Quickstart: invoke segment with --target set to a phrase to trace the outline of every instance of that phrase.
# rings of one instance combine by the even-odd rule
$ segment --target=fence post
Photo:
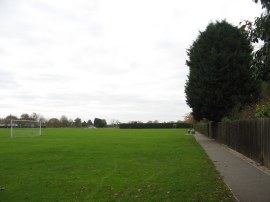
[[[217,139],[217,134],[218,136],[217,132],[218,134],[218,123],[216,122],[209,122],[209,137],[213,139]]]
[[[208,125],[208,137],[211,138],[212,138],[212,133],[211,122],[209,122]]]

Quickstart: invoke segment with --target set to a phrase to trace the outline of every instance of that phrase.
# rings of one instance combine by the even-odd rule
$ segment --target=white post
[[[40,131],[39,132],[41,137],[41,121],[39,121],[40,125],[39,124],[40,128]]]
[[[13,134],[12,127],[13,122],[11,118],[10,132],[11,130],[11,138],[13,138]]]

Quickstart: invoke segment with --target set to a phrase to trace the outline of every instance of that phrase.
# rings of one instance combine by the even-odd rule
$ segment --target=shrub
[[[257,105],[256,108],[255,117],[260,118],[269,118],[270,116],[270,102],[266,102],[266,103],[261,105]]]

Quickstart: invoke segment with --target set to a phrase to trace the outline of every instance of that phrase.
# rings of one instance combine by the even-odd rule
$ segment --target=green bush
[[[270,102],[268,102],[266,103],[261,105],[257,105],[255,115],[255,117],[260,118],[269,118],[270,116]]]

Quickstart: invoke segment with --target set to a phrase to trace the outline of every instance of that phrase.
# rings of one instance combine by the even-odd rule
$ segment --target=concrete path
[[[225,183],[227,184],[234,194],[237,199],[241,202],[270,202],[270,174],[269,170],[263,167],[257,167],[253,162],[253,161],[234,151],[220,144],[215,141],[204,136],[198,133],[194,135],[197,141],[203,148],[214,163],[217,169],[224,178]]]

